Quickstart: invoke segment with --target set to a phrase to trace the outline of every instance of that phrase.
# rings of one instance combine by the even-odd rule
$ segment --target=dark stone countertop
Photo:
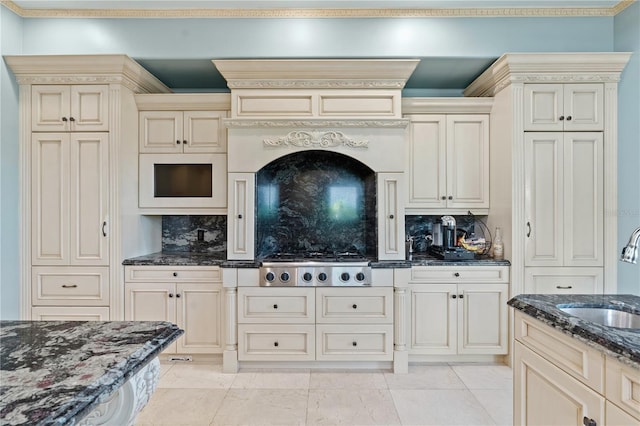
[[[561,311],[557,306],[570,307],[608,307],[629,312],[640,314],[640,296],[615,294],[611,295],[586,295],[522,294],[509,300],[508,305],[557,329],[617,359],[622,362],[640,370],[640,329],[630,329],[609,327],[575,317]],[[612,301],[623,302],[620,304],[612,303]]]
[[[454,266],[458,267],[465,266],[510,266],[510,262],[507,260],[497,260],[488,257],[484,258],[478,258],[471,260],[443,260],[428,254],[421,253],[419,254],[414,253],[411,261],[411,266]]]
[[[220,266],[227,260],[223,257],[220,257],[220,253],[213,254],[190,252],[158,252],[150,254],[126,259],[121,263],[126,266],[135,265],[172,266]]]
[[[0,424],[5,425],[59,425],[72,424],[81,419],[109,395],[120,387],[184,332],[175,325],[167,322],[63,321],[0,321]]]

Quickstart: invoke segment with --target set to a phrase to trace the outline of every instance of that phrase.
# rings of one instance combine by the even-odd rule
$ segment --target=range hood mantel
[[[226,80],[229,88],[329,88],[333,89],[340,88],[402,89],[420,61],[415,59],[264,59],[262,60],[213,60],[214,65]]]

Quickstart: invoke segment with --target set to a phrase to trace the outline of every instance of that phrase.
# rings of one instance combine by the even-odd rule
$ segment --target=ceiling
[[[489,16],[541,16],[557,14],[560,8],[563,15],[583,16],[588,15],[612,16],[629,5],[630,1],[610,0],[387,0],[233,0],[184,0],[180,1],[154,0],[15,0],[2,3],[23,17],[179,17],[189,16],[206,17],[280,17],[295,18],[299,16],[330,17],[334,18],[375,16],[379,17],[424,16],[486,16],[487,10],[494,11]],[[460,92],[498,57],[426,57],[421,59],[419,64],[406,85],[405,90],[437,90],[443,94],[449,91],[451,95]],[[133,57],[173,91],[227,91],[226,82],[209,59],[154,59]]]

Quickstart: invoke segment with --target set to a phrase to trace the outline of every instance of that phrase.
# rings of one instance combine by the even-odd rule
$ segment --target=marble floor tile
[[[400,419],[397,414],[390,392],[385,389],[340,389],[310,389],[309,394],[306,425],[400,425]]]
[[[384,376],[389,389],[466,389],[465,385],[449,365],[417,365],[415,366],[409,366],[409,370],[408,374],[401,374],[385,373]]]
[[[148,404],[139,414],[135,423],[136,426],[144,426],[148,425],[159,426],[165,425],[176,426],[180,425],[199,426],[208,426],[212,421],[216,413],[224,400],[227,390],[217,389],[157,389]]]
[[[392,397],[401,421],[403,425],[427,425],[448,426],[452,425],[469,426],[487,426],[495,424],[487,412],[469,390],[455,390],[442,389],[438,390],[391,390]]]
[[[237,374],[230,388],[251,389],[309,389],[310,372],[296,373],[268,372],[256,372],[242,373]]]
[[[503,365],[481,365],[461,364],[459,365],[451,365],[454,371],[469,389],[512,389],[513,380],[512,379],[512,371],[510,367]]]
[[[512,390],[500,389],[495,390],[475,389],[471,391],[476,398],[489,414],[496,424],[500,426],[511,426],[513,423],[513,394]]]
[[[176,364],[165,374],[159,379],[158,388],[185,388],[222,389],[226,389],[230,388],[237,374],[222,373],[222,364],[198,363],[186,363],[184,364]]]
[[[374,373],[362,371],[334,372],[319,372],[311,372],[309,387],[311,389],[386,389],[387,385],[383,373]]]
[[[304,425],[306,418],[308,390],[304,389],[230,389],[211,423],[213,425]]]
[[[160,367],[160,378],[162,378],[174,365],[174,363],[165,363],[161,362]]]

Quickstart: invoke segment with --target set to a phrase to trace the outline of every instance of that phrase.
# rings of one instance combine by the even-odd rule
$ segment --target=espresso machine
[[[446,215],[441,217],[438,222],[434,224],[433,235],[433,243],[430,247],[430,253],[434,256],[444,260],[470,260],[474,259],[474,253],[457,246],[457,232],[456,221],[453,216]]]

